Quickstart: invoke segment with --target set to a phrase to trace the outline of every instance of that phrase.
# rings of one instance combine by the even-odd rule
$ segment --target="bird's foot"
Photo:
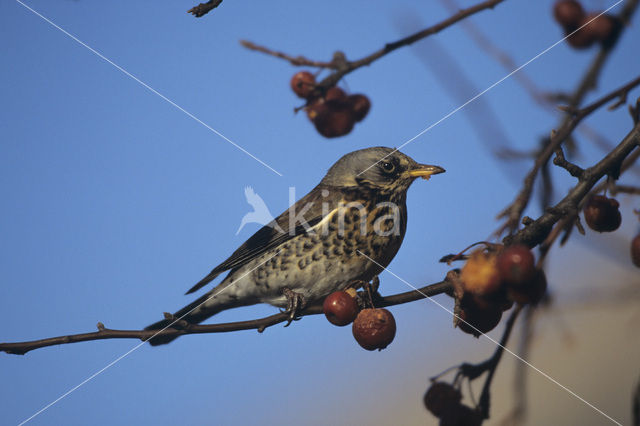
[[[358,285],[354,288],[362,287],[363,291],[359,293],[360,297],[363,307],[375,307],[375,302],[382,298],[382,297],[378,291],[380,285],[380,281],[377,275],[369,282],[358,280],[353,283]]]
[[[287,308],[284,312],[289,314],[288,320],[284,327],[286,327],[290,325],[292,321],[299,319],[298,314],[306,305],[306,298],[300,293],[295,292],[287,287],[285,287],[282,292],[287,299]]]

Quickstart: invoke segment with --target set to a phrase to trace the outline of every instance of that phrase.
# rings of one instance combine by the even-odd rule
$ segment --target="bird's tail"
[[[190,324],[198,324],[210,317],[224,310],[234,307],[244,305],[237,302],[236,298],[225,294],[214,294],[221,292],[216,288],[202,296],[193,302],[173,314],[173,318],[165,318],[146,327],[145,330],[161,330],[169,327],[176,328],[180,328],[180,322],[185,321]],[[159,335],[149,339],[148,342],[153,346],[163,345],[169,343],[180,336],[175,335],[171,336],[167,335]]]

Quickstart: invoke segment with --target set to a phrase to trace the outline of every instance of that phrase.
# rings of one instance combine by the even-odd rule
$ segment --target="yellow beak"
[[[431,175],[443,173],[446,171],[441,167],[433,165],[429,165],[419,164],[414,169],[407,171],[408,175],[415,178],[420,177],[424,179],[429,179]]]

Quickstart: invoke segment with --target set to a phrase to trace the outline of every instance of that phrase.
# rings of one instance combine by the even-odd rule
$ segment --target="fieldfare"
[[[332,166],[319,184],[300,200],[252,236],[227,259],[191,288],[186,294],[193,293],[213,280],[221,273],[229,271],[223,281],[205,294],[173,315],[191,324],[197,324],[223,310],[260,303],[265,303],[287,309],[292,320],[305,303],[321,300],[332,292],[348,288],[355,282],[369,282],[389,264],[401,246],[407,224],[406,191],[418,176],[426,179],[445,170],[437,166],[420,164],[397,150],[384,147],[375,147],[355,151],[345,155]],[[175,319],[168,318],[151,325],[146,330],[161,329],[170,325]],[[165,344],[176,338],[159,335],[149,341],[153,345]]]

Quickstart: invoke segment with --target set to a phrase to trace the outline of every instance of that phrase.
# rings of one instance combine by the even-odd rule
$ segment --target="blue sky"
[[[352,93],[364,93],[373,101],[370,114],[350,135],[330,141],[319,136],[303,114],[292,114],[301,101],[287,87],[295,68],[283,61],[244,49],[237,41],[245,39],[293,54],[326,61],[336,49],[355,60],[423,25],[434,24],[450,14],[437,2],[404,1],[372,6],[370,2],[258,2],[250,4],[229,0],[200,20],[185,13],[193,4],[187,1],[127,2],[54,1],[32,0],[26,4],[282,174],[274,173],[17,2],[0,3],[0,94],[0,197],[0,263],[2,282],[0,341],[18,341],[93,330],[98,320],[111,328],[138,329],[193,300],[182,294],[259,228],[254,223],[235,235],[243,215],[250,210],[244,198],[244,186],[252,186],[276,215],[288,207],[290,186],[300,198],[319,182],[330,165],[347,152],[370,146],[399,146],[460,105],[427,66],[438,61],[427,41],[397,51],[347,76],[341,84]],[[300,423],[354,423],[366,421],[357,406],[361,399],[389,400],[414,398],[404,423],[419,424],[434,420],[421,410],[420,399],[428,378],[454,363],[490,354],[493,344],[451,330],[451,316],[428,301],[393,308],[399,328],[396,340],[385,352],[367,353],[355,344],[348,328],[335,328],[320,317],[308,317],[286,329],[276,325],[260,335],[253,331],[219,335],[187,336],[161,349],[143,346],[35,418],[31,424],[195,424]],[[527,163],[506,164],[492,156],[462,110],[401,149],[417,161],[441,165],[448,173],[415,183],[408,195],[409,224],[405,242],[389,269],[417,286],[440,280],[448,270],[436,260],[486,237],[497,227],[494,217],[513,197]],[[109,340],[46,348],[23,356],[1,355],[0,364],[4,385],[0,391],[0,424],[18,424],[138,344],[135,340]],[[563,37],[550,15],[552,2],[512,0],[471,19],[521,65]],[[493,109],[511,146],[527,150],[556,125],[558,118],[538,108],[512,77],[485,94],[480,104]],[[432,39],[446,49],[479,92],[507,74],[458,28],[449,28]],[[545,90],[571,90],[595,51],[575,52],[562,43],[524,69]],[[596,97],[637,76],[640,65],[637,49],[637,16],[604,70]],[[596,113],[590,123],[614,142],[628,132],[630,120],[622,110]],[[274,313],[274,307],[258,306],[221,314],[216,320],[247,319]],[[407,285],[388,274],[381,276],[383,294],[407,291]],[[579,161],[587,165],[603,153],[585,140]],[[366,414],[382,422],[389,405],[376,402]],[[571,180],[557,172],[559,195]],[[606,8],[614,2],[592,1],[589,8]],[[552,387],[560,402],[571,397]],[[638,228],[626,221],[622,235]],[[401,366],[427,365],[418,372]],[[445,297],[436,299],[450,308],[453,303]]]

